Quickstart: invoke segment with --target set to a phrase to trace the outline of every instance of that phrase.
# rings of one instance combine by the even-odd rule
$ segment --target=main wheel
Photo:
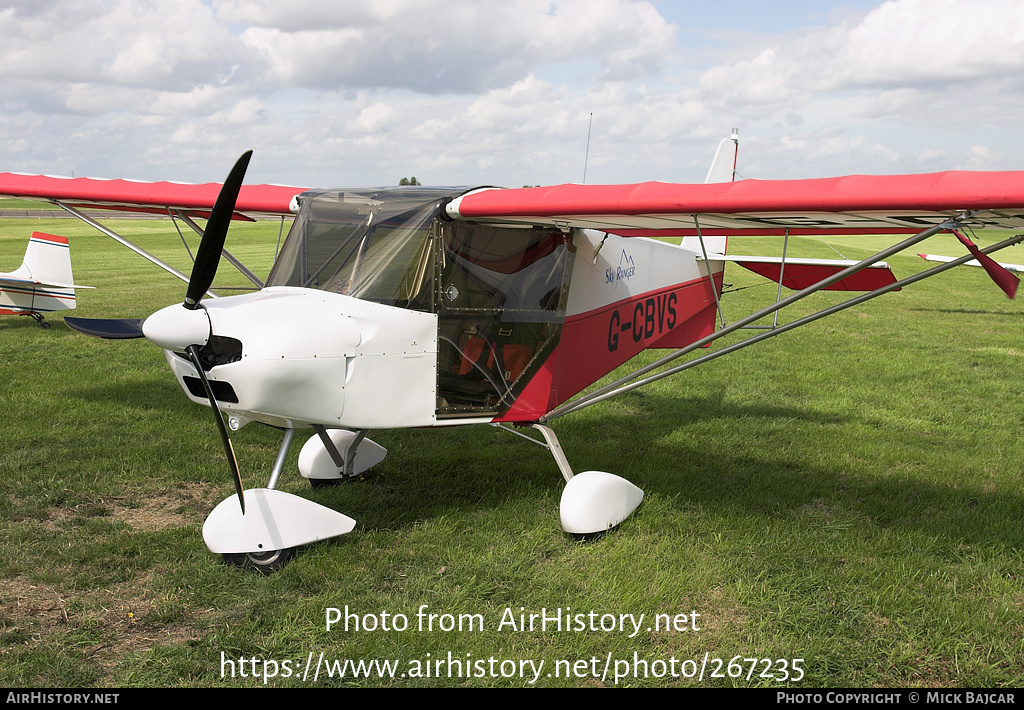
[[[224,562],[229,565],[255,569],[264,575],[268,575],[283,568],[294,554],[294,547],[253,553],[223,553]]]
[[[347,479],[342,478],[325,479],[321,478],[311,478],[306,480],[308,480],[313,490],[318,490],[333,487],[339,485]]]
[[[311,478],[307,479],[313,490],[318,490],[328,488],[361,480],[365,480],[366,476],[369,475],[369,471],[348,476],[342,476],[338,478]]]

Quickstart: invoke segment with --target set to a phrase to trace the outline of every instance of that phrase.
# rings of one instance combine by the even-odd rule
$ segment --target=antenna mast
[[[589,147],[591,135],[593,113],[591,111],[589,117],[588,131],[588,135],[586,144],[585,161],[583,177],[583,184],[586,184],[586,178],[587,168],[589,156]]]

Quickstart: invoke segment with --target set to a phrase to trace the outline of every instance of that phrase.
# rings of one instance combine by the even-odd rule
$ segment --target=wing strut
[[[700,244],[704,260],[706,275],[712,282],[712,291],[721,323],[724,329],[726,326],[726,321],[720,300],[719,289],[715,286],[710,267],[707,250],[701,230],[698,215],[694,213],[693,219],[697,232],[697,236]],[[787,230],[787,241],[788,239],[788,228]]]
[[[168,208],[167,213],[176,229],[189,257],[194,265],[195,258],[177,222],[176,215],[174,211]]]
[[[909,284],[931,276],[975,257],[970,254],[865,294],[724,349],[636,382],[641,377],[666,365],[670,362],[773,313],[863,269],[942,231],[952,231],[959,228],[960,223],[969,217],[970,212],[927,229],[852,266],[709,335],[582,397],[561,405],[539,420],[546,422],[591,405],[708,360],[779,334]],[[1018,235],[979,251],[987,254],[1024,241],[1024,235]]]
[[[190,278],[181,272],[107,227],[78,210],[58,200],[50,200],[55,204],[82,221],[98,230],[149,261],[175,276],[187,284]],[[212,297],[219,297],[212,290],[207,293]]]
[[[953,267],[967,262],[972,256],[966,255],[953,261],[919,273],[818,312],[716,351],[619,388],[600,397],[592,399],[568,411],[574,411],[664,378],[703,363],[733,352],[830,315],[837,313],[850,307],[940,273]],[[1018,244],[1024,240],[1024,233],[983,249],[980,253],[987,253]]]
[[[788,245],[790,230],[786,228],[783,247],[778,284],[776,303],[780,301],[783,286]],[[778,317],[779,313],[777,310],[773,316],[773,321],[772,330],[778,327]]]
[[[264,282],[225,249],[221,255],[231,264],[244,276],[258,288],[263,288]],[[197,225],[193,220],[180,210],[175,210],[172,214],[177,216],[202,238],[204,230]]]

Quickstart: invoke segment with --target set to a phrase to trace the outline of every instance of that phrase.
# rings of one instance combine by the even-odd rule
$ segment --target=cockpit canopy
[[[550,227],[506,226],[450,221],[440,213],[447,198],[465,193],[466,189],[398,188],[316,191],[303,193],[298,214],[266,286],[294,286],[325,290],[387,305],[434,313],[438,315],[438,417],[494,413],[507,409],[556,345],[564,318],[574,248],[570,236]]]
[[[416,188],[398,188],[308,191],[301,196],[301,207],[280,255],[267,281],[268,286],[297,286],[324,290],[391,305],[409,307],[424,285],[429,263],[428,242],[431,227],[443,198],[460,195],[465,189]]]

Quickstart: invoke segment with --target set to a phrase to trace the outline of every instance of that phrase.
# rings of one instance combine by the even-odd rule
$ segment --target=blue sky
[[[582,181],[589,117],[593,114],[587,182],[701,181],[716,143],[734,127],[741,129],[740,171],[745,177],[794,178],[856,173],[887,174],[961,169],[1024,169],[1024,140],[1019,118],[1024,96],[1024,0],[894,0],[890,2],[635,2],[631,0],[510,0],[500,3],[457,0],[376,0],[372,3],[250,0],[45,0],[0,2],[0,171],[198,181],[219,180],[238,154],[253,148],[250,180],[309,186],[381,185],[412,175],[429,184],[550,184]]]

